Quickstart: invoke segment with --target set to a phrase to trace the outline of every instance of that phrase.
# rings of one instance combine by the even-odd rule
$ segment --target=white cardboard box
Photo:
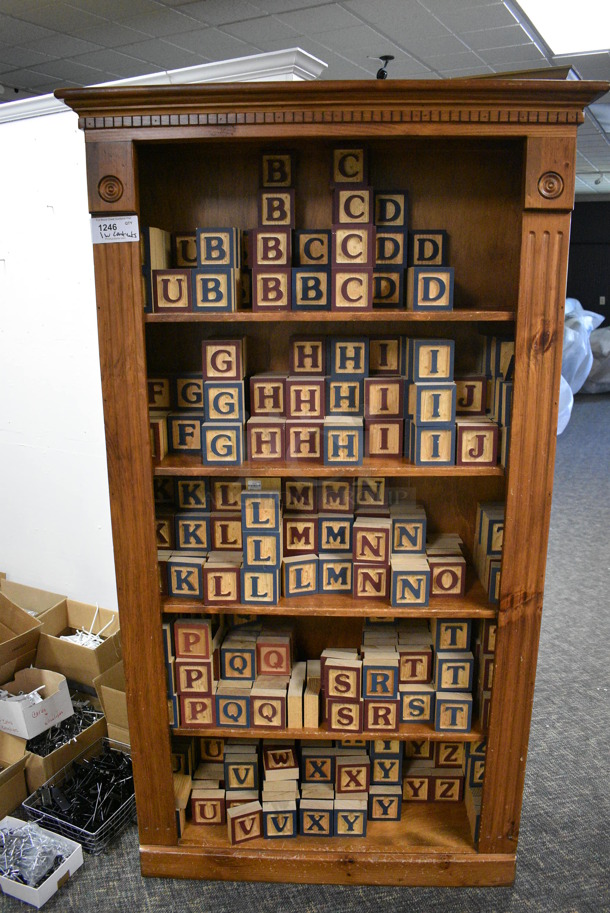
[[[60,866],[37,888],[24,885],[9,878],[0,875],[0,887],[5,894],[15,897],[40,909],[77,870],[83,863],[83,854],[81,845],[61,835],[54,834],[36,824],[36,827],[61,842],[62,848],[66,857]],[[24,826],[27,822],[8,816],[0,821],[0,829],[7,830]]]
[[[74,711],[65,676],[53,671],[29,668],[16,672],[14,679],[1,687],[13,694],[28,693],[42,685],[46,686],[41,693],[43,700],[32,705],[25,701],[14,702],[0,699],[0,730],[26,739],[30,739],[66,718],[72,715]]]

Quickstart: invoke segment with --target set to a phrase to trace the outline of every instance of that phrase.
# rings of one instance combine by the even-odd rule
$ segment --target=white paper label
[[[138,218],[136,214],[124,216],[91,217],[92,242],[95,244],[134,242],[139,241],[139,233]]]

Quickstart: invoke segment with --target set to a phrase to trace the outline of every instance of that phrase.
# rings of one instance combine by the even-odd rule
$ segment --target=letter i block
[[[342,795],[367,792],[370,786],[370,759],[365,755],[354,754],[356,755],[337,756],[335,767],[335,792]]]
[[[395,757],[389,756],[371,756],[371,784],[382,785],[400,785],[402,778],[402,753]],[[400,718],[399,708],[397,708],[398,718]]]
[[[204,594],[203,598],[206,604],[212,606],[239,603],[241,598],[240,566],[218,561],[213,563],[206,562],[203,571]]]
[[[449,237],[446,230],[432,230],[409,231],[409,264],[413,267],[421,266],[430,267],[446,266],[448,262],[448,247]]]
[[[463,692],[444,692],[440,691],[436,693],[435,728],[437,732],[445,731],[450,732],[470,732],[472,720],[472,694]]]
[[[243,425],[239,422],[226,422],[202,422],[202,457],[204,465],[242,465],[244,453],[244,440]]]
[[[221,676],[224,681],[254,682],[257,670],[256,663],[256,645],[248,646],[242,643],[233,643],[231,639],[222,644],[220,650]]]
[[[331,311],[331,270],[311,267],[292,268],[292,291],[291,306],[293,311]]]
[[[334,800],[310,799],[302,799],[299,803],[299,827],[300,835],[304,837],[333,837]]]
[[[280,267],[290,267],[292,258],[291,249],[291,234],[289,230],[283,229],[260,229],[250,232],[250,238],[251,250],[253,255],[252,259],[253,265],[273,268]]]
[[[192,311],[191,269],[164,269],[162,270],[152,270],[153,312],[158,313],[187,312]]]
[[[424,607],[429,605],[430,585],[430,569],[427,559],[423,556],[412,555],[414,556],[393,556],[391,563],[391,605],[398,607]]]
[[[293,232],[293,263],[299,267],[313,267],[317,269],[329,268],[331,261],[331,231],[326,229],[306,229]]]
[[[256,416],[249,419],[246,424],[248,460],[266,463],[272,461],[283,461],[285,457],[285,420]]]
[[[286,460],[314,462],[321,462],[323,453],[322,436],[324,421],[320,420],[286,420]]]
[[[383,307],[397,309],[404,309],[404,271],[402,268],[382,267],[375,267],[373,270],[373,307],[379,308]]]
[[[207,422],[244,422],[244,380],[238,381],[205,381],[203,386],[204,398],[204,407]]]
[[[400,684],[399,689],[399,697],[401,705],[401,722],[412,724],[428,724],[434,721],[436,693],[432,684],[423,683],[421,684]]]
[[[369,375],[397,376],[401,374],[401,340],[399,336],[390,336],[386,337],[375,337],[370,339],[369,344]]]
[[[364,337],[356,337],[352,338],[332,338],[329,343],[329,373],[334,378],[345,377],[349,379],[363,379],[368,375],[369,367],[369,339]]]
[[[351,269],[334,267],[331,274],[332,286],[331,311],[340,312],[356,312],[372,310],[373,302],[373,268],[358,268],[352,267]]]
[[[423,427],[410,421],[405,423],[405,455],[415,465],[455,465],[455,426],[447,427]]]
[[[296,800],[277,800],[279,801],[263,802],[263,832],[266,839],[297,837],[297,821]]]
[[[280,521],[280,497],[278,492],[269,491],[257,492],[242,491],[241,496],[242,524],[244,530],[264,532],[279,532],[281,528]]]
[[[239,230],[233,227],[224,228],[197,228],[196,233],[197,255],[197,262],[199,267],[227,267],[236,268],[240,267],[241,242]]]
[[[324,465],[362,465],[364,453],[364,427],[362,418],[354,418],[336,416],[326,419],[324,425]]]
[[[243,604],[250,605],[276,605],[279,598],[279,573],[278,569],[257,570],[241,567],[241,599]]]
[[[499,426],[491,422],[469,418],[458,418],[456,422],[456,465],[477,465],[496,466],[498,459]]]
[[[292,284],[292,273],[291,268],[276,267],[272,269],[267,267],[257,267],[252,270],[252,311],[281,312],[291,310]]]
[[[325,410],[325,379],[321,377],[289,376],[286,382],[286,412],[287,418],[305,420],[323,418]]]
[[[403,417],[404,410],[403,401],[403,391],[404,387],[401,377],[365,377],[364,386],[365,418],[370,418],[399,419]]]
[[[229,843],[234,846],[263,836],[262,815],[262,807],[259,801],[254,801],[227,809],[227,823]]]
[[[204,596],[203,577],[203,570],[205,563],[205,556],[181,555],[171,555],[167,562],[167,589],[169,597],[182,597],[194,600],[203,600]]]
[[[408,195],[406,191],[394,190],[377,190],[374,196],[374,221],[377,228],[406,231],[408,227]]]
[[[191,660],[185,660],[179,659],[174,662],[176,682],[176,690],[179,694],[202,695],[212,695],[213,683],[212,661],[206,661],[194,662]]]
[[[393,785],[371,785],[368,801],[368,821],[400,821],[402,813],[402,789],[401,785],[394,786]]]
[[[449,267],[412,266],[407,269],[407,309],[415,311],[447,311],[453,309],[454,269]]]
[[[167,415],[168,444],[170,453],[201,453],[201,435],[202,417],[201,413],[174,412]]]
[[[362,700],[348,700],[341,698],[327,698],[327,713],[326,726],[329,732],[341,732],[358,733],[362,731],[363,715],[363,704]]]
[[[403,455],[404,427],[404,421],[400,419],[381,420],[377,419],[364,419],[365,457],[390,458],[397,458]]]
[[[462,556],[432,557],[428,559],[430,570],[430,596],[463,596],[465,592],[466,574],[466,562]]]
[[[408,397],[406,407],[406,413],[417,426],[448,426],[455,422],[455,414],[456,390],[454,382],[436,383],[416,382],[408,385]]]
[[[250,411],[252,416],[261,417],[285,417],[285,393],[286,375],[277,373],[253,375],[250,379]]]
[[[407,347],[407,376],[411,382],[440,383],[453,381],[455,344],[453,340],[435,339],[409,339]]]
[[[367,798],[359,799],[337,798],[334,803],[334,836],[351,838],[360,837],[366,837],[367,821]]]
[[[245,371],[245,339],[229,339],[223,340],[211,339],[203,341],[202,346],[203,378],[207,381],[217,380],[228,381],[244,379]]]
[[[473,681],[474,657],[470,651],[438,651],[435,656],[435,686],[438,691],[448,692],[452,691],[465,692],[472,691]]]
[[[295,229],[295,189],[284,188],[286,189],[265,190],[259,191],[259,227],[266,229],[274,228]]]
[[[175,549],[180,550],[187,550],[191,552],[200,552],[207,554],[210,548],[210,514],[206,512],[190,511],[182,513],[176,513],[175,518]]]
[[[353,597],[357,599],[388,601],[390,572],[388,565],[354,562],[353,569],[354,576],[353,591]]]
[[[215,713],[215,705],[214,696],[200,696],[180,695],[180,726],[184,728],[190,728],[194,729],[205,728],[213,728],[216,722]]]
[[[319,559],[318,583],[319,593],[340,593],[351,594],[353,586],[353,564],[351,558],[346,558],[339,554],[320,554]]]
[[[206,313],[231,312],[235,311],[240,300],[240,271],[230,267],[219,266],[215,267],[207,266],[192,270],[192,310],[196,313]]]
[[[438,619],[432,619],[431,624],[431,630],[433,645],[435,653],[442,651],[467,651],[470,647],[472,623],[470,619],[458,619],[454,620]]]
[[[155,413],[151,411],[149,414],[149,427],[151,450],[151,456],[153,460],[163,460],[167,453],[168,445],[167,418],[168,413],[164,411]]]

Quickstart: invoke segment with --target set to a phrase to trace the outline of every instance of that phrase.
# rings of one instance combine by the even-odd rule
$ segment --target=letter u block
[[[206,313],[231,312],[235,311],[240,300],[240,272],[232,267],[216,266],[218,267],[204,266],[191,271],[192,275],[192,310],[196,313]]]
[[[335,416],[326,420],[324,424],[324,465],[362,465],[364,452],[364,427],[362,418],[352,418]]]
[[[277,267],[273,268],[265,267],[255,267],[252,271],[252,311],[281,312],[291,310],[292,286],[292,268]]]
[[[454,733],[459,732],[470,732],[472,719],[472,693],[446,692],[439,691],[436,695],[435,728],[437,732],[445,731]]]
[[[202,342],[203,379],[207,381],[216,380],[230,381],[243,379],[245,372],[245,339],[209,339]]]
[[[177,268],[184,267],[192,268],[197,266],[197,254],[196,231],[191,232],[175,232],[172,236],[172,249],[174,261]]]
[[[329,268],[325,269],[317,267],[304,267],[292,268],[292,291],[291,306],[293,311],[331,311],[331,272]]]
[[[435,702],[436,695],[434,688],[431,684],[399,684],[399,698],[401,705],[401,722],[413,724],[425,724],[434,722]]]
[[[244,380],[238,381],[205,381],[203,386],[205,415],[208,422],[244,422]]]
[[[244,453],[244,442],[243,425],[239,422],[203,422],[202,427],[202,456],[204,465],[242,465]]]
[[[310,556],[306,555],[299,555],[283,559],[282,566],[283,595],[288,598],[293,597],[315,595],[318,591],[318,560],[317,555]]]
[[[158,313],[187,313],[192,310],[192,282],[190,269],[165,269],[161,270],[152,270],[153,312]]]
[[[195,825],[208,825],[225,824],[226,820],[226,807],[224,795],[224,790],[200,789],[193,789],[191,793],[191,798],[190,802],[191,810],[191,822]],[[222,793],[222,795],[216,795],[216,793]]]
[[[453,310],[454,269],[450,267],[412,266],[407,269],[407,309],[415,311],[439,312]]]
[[[181,555],[171,555],[167,562],[167,590],[170,597],[182,597],[197,601],[204,599],[203,576],[203,570],[205,563],[205,556]]]

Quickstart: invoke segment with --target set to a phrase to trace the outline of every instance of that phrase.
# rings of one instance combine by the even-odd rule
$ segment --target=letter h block
[[[286,419],[286,461],[305,461],[309,463],[321,463],[323,454],[323,431],[324,423],[323,419],[305,420],[298,420]]]
[[[387,602],[389,593],[389,586],[390,570],[389,565],[369,563],[354,562],[353,569],[354,580],[353,585],[353,598],[358,599]]]
[[[407,270],[407,310],[433,312],[449,311],[453,309],[454,271],[452,267],[411,266]]]
[[[255,416],[248,419],[246,426],[248,459],[252,461],[266,463],[276,461],[285,461],[285,420],[269,417]]]
[[[250,412],[253,417],[261,418],[276,417],[285,417],[285,393],[286,375],[278,373],[271,372],[269,373],[253,375],[250,379]]]
[[[299,336],[292,336],[289,342],[289,375],[314,376],[324,376],[326,372],[326,340],[321,337]]]
[[[324,465],[362,465],[364,452],[364,427],[362,418],[354,418],[336,416],[326,419],[323,430],[324,438]]]
[[[286,414],[288,419],[299,420],[324,419],[325,407],[325,377],[288,376],[286,383]]]

